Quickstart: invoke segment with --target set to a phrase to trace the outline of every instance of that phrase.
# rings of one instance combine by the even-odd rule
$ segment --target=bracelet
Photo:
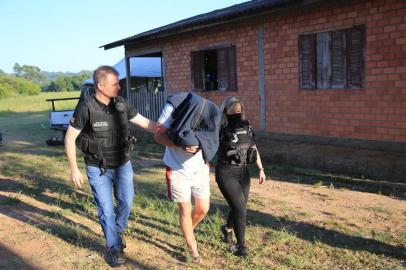
[[[259,168],[259,171],[263,171],[265,169],[263,168]]]

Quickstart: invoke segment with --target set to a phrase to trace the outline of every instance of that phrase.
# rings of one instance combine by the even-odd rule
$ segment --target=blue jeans
[[[107,249],[110,251],[115,250],[120,251],[123,246],[119,234],[128,226],[128,220],[133,202],[134,193],[133,176],[133,170],[130,160],[127,163],[115,169],[108,169],[106,174],[101,176],[101,171],[99,167],[88,165],[86,167],[87,174],[97,207],[99,220],[106,240]],[[115,214],[112,193],[114,189],[114,196],[117,202],[117,215]]]

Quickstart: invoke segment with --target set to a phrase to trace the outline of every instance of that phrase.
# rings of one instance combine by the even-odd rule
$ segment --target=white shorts
[[[166,168],[167,193],[168,199],[177,202],[187,202],[191,200],[192,194],[194,198],[202,199],[206,199],[210,198],[210,189],[209,166],[204,164],[201,169],[201,170],[192,174],[187,176],[179,171],[173,170],[169,167]]]

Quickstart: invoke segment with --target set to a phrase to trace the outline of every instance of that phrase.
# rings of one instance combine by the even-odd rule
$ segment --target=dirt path
[[[288,183],[275,181],[271,181],[262,186],[254,182],[251,189],[251,197],[261,201],[264,206],[261,211],[277,216],[292,215],[296,213],[295,220],[302,221],[305,219],[309,222],[322,225],[329,221],[334,220],[335,225],[347,230],[358,231],[361,229],[368,230],[385,231],[390,234],[394,234],[406,231],[406,201],[382,195],[348,190],[331,188],[327,186],[316,187],[307,185]]]
[[[103,246],[101,229],[95,219],[87,218],[76,213],[64,213],[62,223],[72,224],[72,232],[56,231],[48,232],[48,226],[51,222],[54,228],[58,228],[58,224],[52,221],[52,216],[65,209],[12,191],[2,191],[0,197],[0,269],[109,269],[103,261]],[[267,215],[274,218],[276,222],[284,222],[286,226],[293,226],[299,223],[311,224],[310,229],[317,230],[322,227],[327,230],[330,224],[333,228],[348,232],[354,232],[365,231],[364,237],[373,236],[374,232],[385,232],[388,237],[406,232],[406,201],[396,199],[381,195],[322,186],[318,187],[301,184],[297,184],[274,181],[269,181],[262,185],[257,185],[257,180],[253,178],[250,200],[250,206]],[[137,239],[129,239],[127,253],[130,258],[142,258],[141,262],[130,259],[128,264],[122,269],[174,269],[187,268],[184,263],[177,263],[160,249],[144,241]],[[85,241],[90,239],[96,243],[92,248],[78,247],[78,241]],[[146,160],[138,162],[138,166],[159,165],[159,161],[154,161],[150,164]],[[83,236],[75,234],[75,226],[86,232]],[[217,187],[212,174],[212,190],[217,192]],[[0,175],[0,185],[2,180],[17,181]],[[71,238],[75,239],[76,243],[68,243]],[[150,261],[147,268],[143,262]]]
[[[76,264],[85,265],[91,265],[96,255],[85,249],[78,248],[47,232],[46,228],[49,222],[48,213],[52,213],[56,209],[36,200],[26,196],[20,195],[18,197],[19,203],[14,205],[0,205],[0,218],[1,222],[0,229],[0,237],[1,241],[0,246],[0,269],[74,269]],[[8,198],[13,198],[14,194],[1,191],[0,196]],[[97,227],[96,223],[91,227]]]

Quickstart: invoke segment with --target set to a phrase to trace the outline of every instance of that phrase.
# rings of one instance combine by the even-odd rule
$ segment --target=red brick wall
[[[265,18],[264,29],[266,113],[266,131],[271,132],[388,141],[406,142],[406,1],[399,0],[395,1],[361,1],[346,1],[352,4],[325,4],[310,8],[302,8],[298,11],[291,11],[276,15],[270,15]],[[226,95],[235,95],[241,98],[247,109],[247,116],[255,129],[259,129],[259,96],[257,39],[259,22],[255,19],[248,21],[219,26],[158,41],[164,52],[165,64],[165,75],[168,92],[191,90],[191,51],[226,44],[235,44],[237,53],[237,62],[238,88],[237,92],[200,92],[200,94],[219,104]],[[298,37],[299,33],[320,32],[336,29],[351,27],[355,24],[365,24],[367,31],[365,83],[365,90],[298,90]],[[143,43],[140,48],[156,47],[157,41],[153,44]]]
[[[257,49],[256,45],[257,41],[257,27],[255,22],[246,22],[223,27],[217,27],[210,30],[200,31],[196,33],[178,37],[175,41],[169,41],[165,47],[164,51],[167,86],[168,92],[181,91],[190,91],[192,86],[191,77],[191,61],[190,52],[210,47],[228,44],[232,44],[236,46],[237,56],[237,72],[238,76],[237,81],[238,87],[238,91],[216,92],[199,92],[198,94],[208,98],[220,105],[225,96],[234,95],[239,97],[245,105],[249,107],[247,114],[248,119],[253,123],[255,127],[259,127],[259,107],[258,76],[258,64]]]
[[[349,5],[339,4],[303,10],[299,13],[285,14],[267,18],[265,26],[266,51],[265,66],[266,82],[267,130],[274,132],[376,140],[406,142],[406,1],[382,1],[354,1]],[[366,87],[362,90],[298,90],[298,34],[310,32],[322,32],[327,30],[351,27],[355,24],[365,24],[367,31],[365,83]]]

